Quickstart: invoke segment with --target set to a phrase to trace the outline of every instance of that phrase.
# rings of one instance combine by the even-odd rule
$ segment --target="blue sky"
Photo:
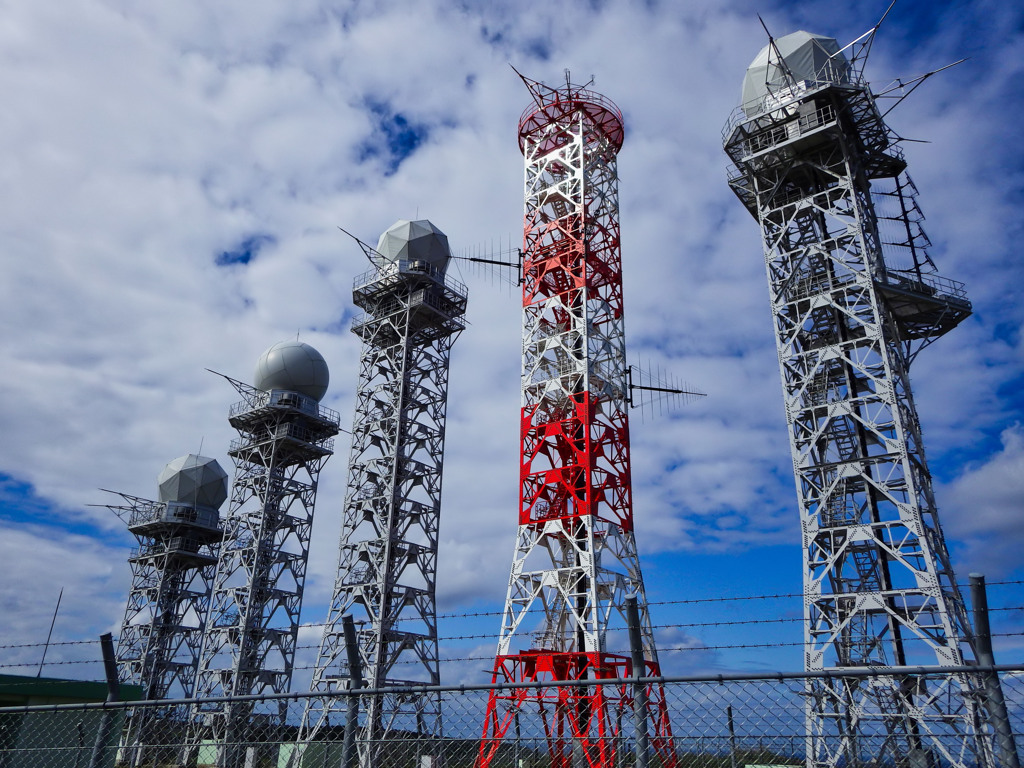
[[[43,641],[60,587],[66,588],[54,639],[74,642],[117,630],[130,578],[127,557],[134,540],[103,504],[102,487],[151,498],[164,463],[200,448],[226,465],[232,390],[206,367],[246,380],[263,349],[298,332],[325,355],[333,376],[326,404],[351,419],[359,342],[349,331],[352,279],[368,265],[338,225],[370,242],[398,218],[427,217],[447,233],[456,251],[521,237],[522,165],[514,130],[529,97],[508,64],[537,79],[559,82],[566,67],[620,105],[627,138],[618,161],[629,357],[669,370],[710,396],[659,420],[635,421],[632,432],[638,543],[662,648],[715,648],[665,653],[668,669],[799,668],[798,599],[681,601],[799,593],[801,572],[795,499],[758,228],[728,190],[720,130],[738,102],[743,72],[765,41],[757,13],[777,36],[802,28],[847,42],[870,28],[888,0],[851,2],[550,2],[527,12],[513,2],[245,2],[150,4],[127,0],[69,0],[58,7],[15,0],[0,25],[4,204],[0,219],[2,352],[0,415],[0,646]],[[912,376],[945,530],[959,575],[981,570],[994,582],[1024,578],[1019,552],[1024,538],[1024,458],[1021,269],[1023,10],[1006,3],[899,1],[879,33],[866,74],[877,90],[964,57],[970,60],[928,81],[889,116],[907,151],[940,273],[966,283],[976,315],[916,360]],[[468,272],[470,325],[453,352],[439,590],[444,613],[497,611],[505,594],[516,515],[520,331],[518,298]],[[304,618],[321,622],[333,577],[347,447],[341,440],[322,477]],[[492,654],[499,618],[485,615],[442,623],[446,652],[456,658]],[[34,672],[38,648],[0,648],[0,671]],[[52,648],[54,663],[98,657],[98,647]],[[1016,585],[993,586],[991,603],[1004,607],[1024,604]],[[996,638],[1002,661],[1021,660],[1022,638]],[[48,672],[99,677],[99,665],[69,663]],[[1018,610],[993,616],[996,631],[1022,629]],[[470,679],[486,662],[451,664],[449,679]],[[702,625],[769,618],[770,625]],[[720,648],[771,642],[777,649]],[[314,645],[318,629],[309,627],[301,642]]]

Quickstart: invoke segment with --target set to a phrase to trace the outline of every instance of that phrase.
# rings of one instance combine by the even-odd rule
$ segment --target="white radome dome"
[[[387,262],[408,261],[423,261],[443,273],[446,269],[451,254],[447,236],[427,220],[399,220],[380,236],[376,250]]]
[[[778,62],[780,56],[785,67],[797,82],[818,85],[831,82],[838,83],[849,83],[849,64],[836,39],[800,30],[779,38],[762,49],[747,69],[742,88],[742,105],[746,113],[751,116],[760,112],[768,94],[787,88],[788,76]]]
[[[284,341],[273,345],[260,356],[254,373],[253,384],[257,389],[268,392],[275,389],[296,392],[311,398],[319,402],[326,393],[329,383],[329,369],[322,355],[312,346],[300,341]]]
[[[159,500],[166,503],[171,502],[219,509],[227,498],[228,492],[228,475],[215,459],[192,454],[187,454],[168,463],[157,477]]]

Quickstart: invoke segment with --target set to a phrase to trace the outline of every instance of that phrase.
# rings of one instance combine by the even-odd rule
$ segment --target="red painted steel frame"
[[[576,391],[562,414],[527,404],[521,415],[521,495],[520,526],[551,519],[592,515],[632,531],[628,422],[624,403],[610,403],[603,409],[590,392]],[[623,312],[618,211],[594,210],[601,201],[584,194],[582,215],[552,213],[552,203],[527,210],[524,221],[524,312],[535,311],[550,330],[569,326],[573,314],[582,312],[584,302],[601,305],[601,311],[588,318],[597,334],[607,322],[620,320]],[[535,145],[542,156],[571,140],[567,130],[552,130],[552,126],[583,127],[588,154],[613,163],[624,137],[620,112],[612,103],[592,91],[574,90],[568,93],[554,91],[525,113],[520,122],[520,146]]]
[[[578,745],[589,766],[599,768],[618,765],[616,757],[620,748],[621,720],[633,718],[633,684],[590,685],[586,687],[558,686],[531,688],[509,688],[492,694],[477,765],[488,766],[514,722],[515,713],[534,703],[541,714],[552,768],[572,768],[573,746]],[[576,653],[555,653],[533,650],[497,658],[492,683],[503,683],[584,680],[610,680],[628,678],[634,674],[630,658],[612,654]],[[677,760],[672,745],[668,711],[661,686],[648,684],[645,688],[647,695],[647,719],[655,725],[650,744],[660,757],[663,767],[676,766]],[[645,676],[657,676],[657,665],[647,662]],[[493,704],[497,701],[508,702],[501,717]]]
[[[519,121],[520,148],[539,159],[583,137],[587,179],[581,207],[554,193],[527,210],[524,222],[524,332],[535,340],[553,338],[571,328],[587,327],[588,334],[614,348],[617,359],[604,363],[622,372],[622,289],[618,213],[615,194],[614,161],[624,136],[619,109],[598,94],[572,87],[557,91],[528,81],[536,102]],[[561,404],[525,393],[521,419],[521,489],[519,523],[539,539],[548,520],[589,518],[631,534],[633,528],[627,407],[621,387],[599,387],[600,365],[591,359],[586,334],[577,350],[571,350],[578,383],[568,384]],[[511,688],[491,693],[477,767],[488,768],[521,707],[532,702],[539,708],[553,768],[570,768],[573,744],[581,747],[590,768],[614,767],[623,710],[632,711],[632,685]],[[492,681],[504,683],[624,678],[632,674],[632,663],[628,657],[605,653],[535,649],[497,657]],[[676,765],[668,716],[661,686],[648,686],[648,720],[653,726],[650,742],[666,767]],[[556,179],[572,170],[554,163],[545,170]],[[647,661],[645,673],[650,676],[660,675],[658,662]],[[611,190],[597,189],[605,181]]]

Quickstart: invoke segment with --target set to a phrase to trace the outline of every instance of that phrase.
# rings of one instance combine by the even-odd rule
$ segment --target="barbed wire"
[[[805,598],[806,594],[793,592],[768,595],[730,596],[691,598],[672,600],[648,601],[646,606],[698,604],[727,602]],[[503,616],[504,610],[465,612],[458,613],[454,612],[436,614],[435,619],[469,618]],[[1002,581],[987,582],[985,586],[1023,585],[1024,580],[1006,580]],[[329,622],[308,622],[300,624],[300,628],[314,628],[326,626]],[[989,612],[1008,610],[1024,610],[1024,606],[1015,606],[1000,608],[989,608]],[[970,583],[958,583],[959,587],[968,588]],[[399,618],[398,622],[415,620]],[[702,626],[700,623],[691,626]]]
[[[800,617],[779,617],[743,619],[726,621],[684,622],[658,624],[652,625],[652,629],[673,629],[731,627],[748,625],[801,623],[804,619]],[[767,595],[756,595],[689,598],[648,602],[647,606],[672,605],[681,605],[802,598],[805,594],[792,592]],[[730,650],[775,647],[803,647],[803,642],[775,642],[759,644],[730,644],[707,646],[687,646],[675,648],[661,648],[662,653],[690,650]],[[11,650],[100,644],[99,638],[66,641],[7,644],[0,645],[0,650]],[[505,615],[503,611],[484,611],[452,612],[437,614],[437,619],[458,619],[499,616]],[[487,633],[439,636],[438,642],[454,642],[470,640],[494,640],[497,633]],[[98,659],[50,661],[44,667],[99,663]],[[1024,584],[1024,580],[1001,580],[986,582],[988,587],[1018,586]],[[1024,605],[989,607],[989,613],[1024,611]],[[21,663],[0,664],[0,669],[7,669],[38,666],[38,662],[28,661]],[[480,657],[462,657],[440,660],[441,663],[460,661],[493,660],[492,656]],[[309,622],[300,624],[299,628],[314,628],[327,626],[327,622]],[[991,633],[993,637],[1015,637],[1024,636],[1024,632]],[[297,651],[319,650],[320,644],[295,646]],[[297,667],[294,669],[308,669],[313,667]],[[399,663],[420,663],[416,661]]]
[[[1019,585],[1024,584],[1024,580],[1005,580],[1003,581],[996,581],[986,582],[986,586],[996,586],[1015,585]],[[969,582],[966,584],[958,584],[958,586],[970,586]]]
[[[789,648],[804,647],[811,644],[800,641],[789,642],[751,643],[685,646],[671,647],[659,647],[659,653],[715,651],[726,650],[746,650],[772,648]],[[438,664],[444,664],[483,661],[494,663],[494,655],[480,656],[450,657],[438,658]],[[79,659],[45,663],[44,667],[90,664],[102,664],[102,659]],[[24,667],[38,667],[34,661],[14,664],[0,664],[0,669],[12,669]],[[991,637],[1024,637],[1024,632],[1004,632],[1002,633],[991,633]],[[301,665],[293,667],[294,670],[315,670],[317,665]],[[423,663],[419,660],[405,660],[397,662],[394,666]],[[23,683],[8,683],[8,685],[35,685],[36,681],[27,681]],[[301,646],[296,648],[308,650],[319,646]],[[37,684],[53,684],[52,681],[41,681]],[[82,644],[87,641],[76,641],[76,644]]]
[[[98,644],[101,642],[99,638],[94,639],[70,641],[52,641],[48,643],[43,642],[14,644],[0,645],[0,649],[34,648],[47,646],[50,647],[79,645]]]
[[[720,627],[757,624],[790,623],[803,623],[802,617],[787,617],[783,618],[752,619],[715,622],[692,622],[657,624],[650,625],[652,629]],[[438,638],[439,641],[450,640],[497,639],[494,632],[478,634],[442,636]]]
[[[651,629],[698,628],[709,628],[769,624],[784,624],[801,623],[805,620],[801,617],[778,617],[776,618],[758,618],[723,621],[687,622],[652,624]],[[86,640],[66,641],[9,644],[0,644],[0,650],[87,645],[100,644],[100,639],[90,639]],[[482,639],[496,639],[494,631],[476,634],[458,635],[443,635],[438,637],[438,641],[458,641]],[[991,613],[999,612],[1024,611],[1024,605],[991,607],[987,610]],[[319,644],[296,646],[296,650],[307,650],[319,648]],[[300,628],[326,626],[326,623],[299,624]],[[27,666],[32,664],[28,662],[19,666]]]
[[[757,618],[726,621],[688,622],[653,624],[651,629],[682,628],[702,628],[736,626],[756,624],[789,623],[802,623],[803,617],[780,617],[778,618]],[[53,641],[48,644],[43,642],[10,644],[0,644],[0,650],[31,648],[70,646],[100,644],[100,639],[93,639],[66,641]],[[451,640],[492,639],[497,636],[494,632],[466,635],[445,635],[437,637],[439,641]],[[1014,606],[990,607],[987,610],[991,613],[999,612],[1024,611],[1024,605],[1012,605]],[[299,628],[311,628],[327,626],[326,622],[300,624]],[[320,647],[317,645],[296,646],[297,651]],[[451,614],[452,618],[459,616],[474,616],[478,614]],[[735,598],[719,598],[724,601]],[[659,603],[648,603],[654,605]]]
[[[658,653],[692,651],[696,652],[705,651],[744,649],[757,649],[787,647],[803,647],[812,644],[803,642],[791,641],[793,642],[783,642],[739,644],[704,645],[669,647],[658,647]],[[438,659],[439,664],[474,661],[494,661],[494,655],[486,656],[444,657]],[[992,633],[991,637],[1024,637],[1024,632],[1015,632],[1013,633]],[[398,661],[394,666],[417,664],[423,664],[419,659]],[[314,665],[308,666],[296,666],[296,670],[316,669]]]
[[[81,664],[103,664],[102,659],[86,659],[45,662],[44,667]],[[0,664],[0,669],[27,667],[39,668],[39,662],[30,662],[6,664]]]

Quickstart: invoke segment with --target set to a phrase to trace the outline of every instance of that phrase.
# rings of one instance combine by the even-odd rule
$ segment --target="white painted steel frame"
[[[971,312],[959,286],[933,275],[910,181],[865,84],[813,88],[785,108],[771,107],[734,125],[725,145],[737,168],[729,183],[761,226],[801,517],[804,559],[806,669],[810,670],[934,663],[953,667],[974,661],[970,628],[939,523],[907,369],[921,348],[953,327]],[[926,760],[929,753],[962,767],[991,759],[986,739],[980,737],[980,709],[972,679],[959,672],[927,688],[911,677],[889,685],[865,685],[854,679],[811,680],[807,689],[808,766],[830,767],[867,758]],[[900,204],[887,218],[902,225],[905,237],[882,243],[875,204],[880,195],[899,198]],[[862,755],[856,740],[866,734],[888,734],[881,754]],[[896,271],[885,259],[909,254],[913,262]],[[936,735],[960,732],[958,753]],[[838,743],[820,737],[839,733],[843,738]]]
[[[413,684],[440,684],[435,597],[450,350],[464,326],[466,287],[425,262],[404,260],[383,265],[357,279],[353,300],[366,313],[356,320],[352,330],[363,340],[336,582],[310,690],[326,692],[349,687],[349,664],[341,619],[346,613],[354,616],[364,686],[377,689]],[[372,765],[388,734],[397,730],[438,737],[443,736],[438,693],[368,696],[358,742],[361,765]],[[310,698],[299,741],[312,741],[323,728],[344,723],[347,702],[341,697]]]
[[[231,408],[230,422],[239,432],[229,451],[236,468],[213,590],[210,613],[205,632],[196,694],[199,698],[288,692],[293,671],[309,546],[319,473],[333,450],[333,437],[338,431],[338,414],[306,396],[285,390],[261,391],[243,383],[229,379],[244,400]],[[232,747],[245,740],[246,729],[284,723],[287,702],[280,701],[276,713],[254,713],[252,702],[203,702],[196,705],[195,726],[190,740],[193,750],[204,738],[218,744],[218,768],[238,768],[249,758]]]

